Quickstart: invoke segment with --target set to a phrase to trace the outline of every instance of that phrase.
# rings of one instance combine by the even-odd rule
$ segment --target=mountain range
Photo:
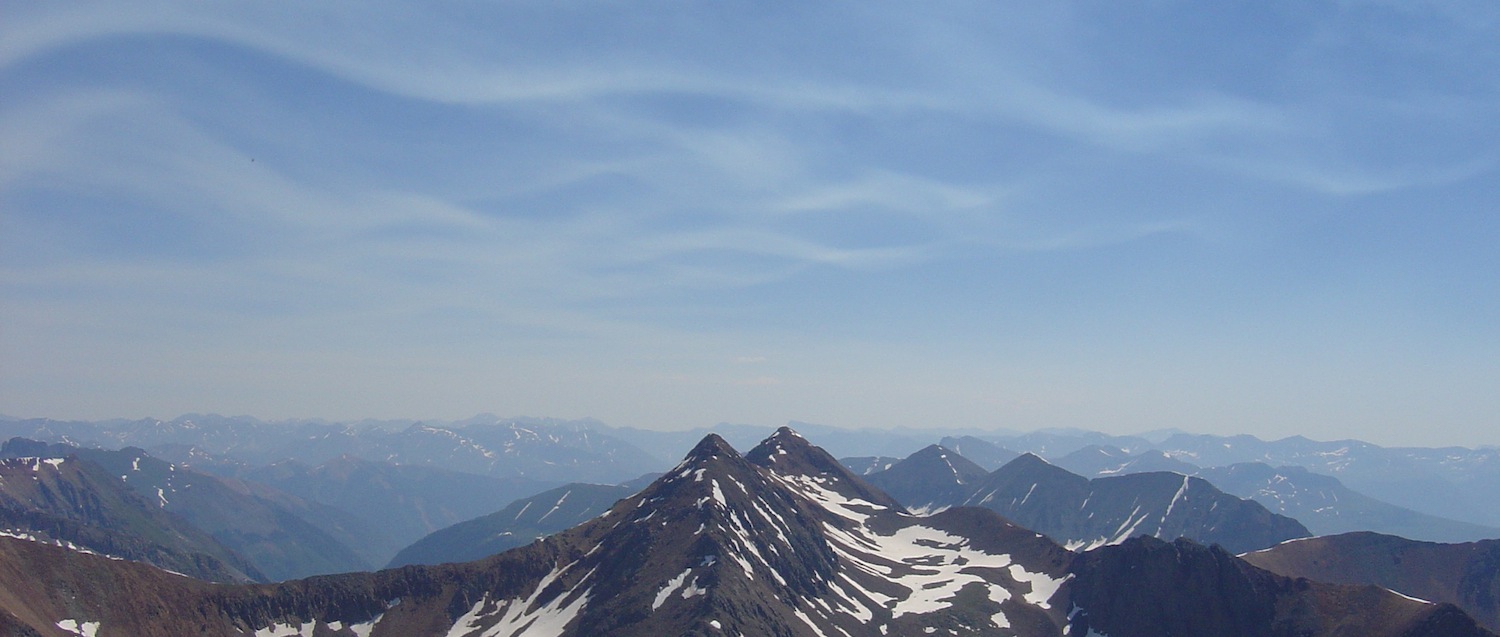
[[[1373,531],[1421,540],[1443,542],[1463,542],[1500,537],[1500,528],[1440,517],[1384,502],[1349,488],[1336,477],[1317,473],[1300,466],[1273,467],[1263,462],[1245,462],[1224,466],[1201,468],[1153,448],[1134,454],[1117,447],[1092,445],[1051,461],[1073,472],[1088,477],[1105,477],[1156,471],[1170,471],[1204,478],[1227,493],[1257,501],[1272,511],[1299,520],[1315,535],[1329,535],[1357,531]],[[1442,498],[1446,490],[1435,495]]]
[[[816,636],[961,635],[1160,637],[1203,635],[1468,637],[1490,635],[1457,607],[1413,600],[1377,587],[1327,584],[1272,575],[1217,547],[1140,537],[1077,554],[984,508],[960,507],[916,517],[797,434],[783,428],[742,456],[719,436],[707,435],[670,471],[597,517],[547,538],[474,562],[325,576],[276,584],[212,585],[139,564],[12,538],[0,538],[0,631],[8,634],[153,635],[473,636],[674,635]]]
[[[702,436],[707,428],[670,432],[611,426],[591,420],[570,421],[545,418],[507,418],[482,414],[459,421],[364,421],[341,423],[312,420],[265,422],[246,417],[187,415],[165,421],[153,419],[82,422],[0,417],[0,438],[19,437],[114,449],[134,446],[183,465],[190,456],[260,467],[290,459],[314,468],[342,456],[498,477],[523,478],[554,485],[578,481],[613,484],[670,466],[675,459],[661,455],[660,450],[683,448]],[[943,436],[938,443],[990,471],[1028,451],[1089,477],[1098,477],[1066,457],[1090,447],[1113,448],[1136,457],[1150,451],[1158,457],[1202,468],[1257,462],[1274,467],[1302,467],[1315,474],[1335,477],[1352,490],[1425,515],[1491,529],[1500,528],[1500,449],[1384,447],[1356,440],[1314,441],[1298,436],[1269,441],[1249,436],[1198,435],[1169,430],[1124,436],[1074,429],[1050,429],[1024,433],[947,429],[855,430],[797,423],[798,429],[815,434],[842,457],[904,457]],[[734,444],[751,444],[771,431],[766,427],[727,424],[714,427]],[[1432,539],[1459,539],[1451,525],[1422,535]],[[1185,470],[1158,464],[1149,470]]]
[[[1031,453],[1022,454],[990,473],[950,449],[934,444],[885,469],[862,476],[871,483],[884,489],[915,514],[963,505],[991,509],[1072,549],[1086,549],[1119,543],[1139,534],[1170,540],[1183,536],[1203,543],[1219,544],[1238,552],[1269,547],[1289,539],[1309,536],[1309,531],[1294,519],[1272,513],[1259,504],[1224,493],[1205,480],[1176,473],[1152,472],[1090,479],[1074,474]]]

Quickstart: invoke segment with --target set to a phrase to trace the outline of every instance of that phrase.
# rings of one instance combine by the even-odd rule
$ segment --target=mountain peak
[[[688,464],[695,464],[712,459],[726,457],[738,458],[741,454],[718,434],[710,433],[703,438],[685,457],[683,463]]]
[[[931,444],[923,448],[912,454],[909,458],[922,458],[936,456],[940,457],[946,453],[952,453],[947,448],[939,444]]]
[[[908,510],[917,513],[927,513],[942,509],[964,499],[969,489],[969,485],[983,480],[987,475],[986,471],[952,450],[940,445],[929,445],[883,471],[866,476],[866,480],[907,505]]]
[[[905,508],[892,497],[868,484],[850,471],[823,449],[814,445],[788,427],[781,427],[744,456],[751,463],[784,477],[798,477],[811,479],[842,495],[901,511]]]
[[[1040,456],[1030,452],[1024,452],[1011,462],[1018,463],[1018,466],[1033,465],[1053,465]]]

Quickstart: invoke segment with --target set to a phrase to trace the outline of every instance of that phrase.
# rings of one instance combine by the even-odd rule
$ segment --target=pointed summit
[[[863,500],[876,505],[904,510],[903,506],[893,498],[856,476],[823,449],[812,444],[789,427],[782,427],[745,455],[746,460],[783,477],[808,479],[820,483],[821,488],[836,492],[846,497]]]
[[[693,464],[715,458],[728,457],[739,458],[740,454],[725,440],[717,434],[711,433],[705,436],[684,458],[683,464]]]
[[[987,471],[953,451],[938,445],[931,445],[916,452],[886,470],[865,476],[869,483],[885,491],[906,505],[907,509],[915,513],[925,514],[956,505],[966,498],[972,486],[985,479]]]
[[[1056,466],[1036,454],[1029,452],[1024,452],[1008,463],[1004,466],[1028,467],[1051,466]]]

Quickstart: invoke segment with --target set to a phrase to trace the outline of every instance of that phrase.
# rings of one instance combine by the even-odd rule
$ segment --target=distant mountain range
[[[0,439],[18,436],[40,440],[114,449],[136,446],[164,458],[181,459],[182,447],[259,466],[290,459],[314,467],[346,455],[371,461],[424,466],[499,477],[520,477],[555,484],[578,481],[613,484],[670,466],[674,459],[660,455],[660,450],[681,448],[704,435],[710,428],[671,432],[609,426],[592,420],[567,421],[543,418],[505,418],[483,414],[460,421],[367,421],[340,423],[312,420],[265,422],[246,417],[188,415],[165,421],[152,419],[81,422],[0,417]],[[1318,474],[1336,477],[1351,489],[1424,514],[1500,529],[1500,448],[1388,448],[1353,440],[1320,442],[1297,436],[1269,442],[1250,436],[1197,435],[1168,430],[1125,437],[1068,428],[1012,434],[971,430],[855,430],[796,423],[797,428],[821,439],[840,457],[905,457],[940,438],[939,443],[991,471],[1027,451],[1088,476],[1089,472],[1063,458],[1088,447],[1115,448],[1134,456],[1153,450],[1167,458],[1198,467],[1216,467],[1248,462],[1301,467]],[[767,427],[724,424],[711,428],[735,444],[748,445],[770,433]]]
[[[274,579],[387,564],[398,550],[432,532],[497,511],[514,501],[566,482],[614,484],[664,470],[673,462],[660,451],[690,444],[708,430],[664,432],[612,427],[597,422],[481,415],[461,421],[263,422],[252,418],[192,415],[170,420],[70,422],[0,418],[0,433],[30,433],[44,440],[108,449],[130,446],[179,468],[217,476],[224,487],[280,507],[289,527],[308,525],[344,546],[307,561],[278,551],[270,522],[236,540],[230,519],[182,509],[181,514],[207,516],[196,522],[212,534],[225,533],[225,544],[254,546],[237,550],[256,564],[271,564],[264,576]],[[1479,522],[1500,509],[1500,462],[1495,449],[1390,449],[1353,441],[1320,443],[1297,437],[1267,442],[1247,436],[1200,436],[1168,431],[1123,437],[1079,430],[1046,430],[1021,434],[956,431],[940,440],[944,448],[990,472],[1026,453],[1046,456],[1048,462],[1092,479],[1169,470],[1204,478],[1225,493],[1258,502],[1272,512],[1297,519],[1315,534],[1368,530],[1425,540],[1455,542],[1500,537],[1500,527]],[[923,486],[910,480],[876,477],[927,446],[941,432],[920,430],[876,431],[801,425],[843,452],[866,454],[855,469],[921,511],[961,503],[939,492],[918,503]],[[721,425],[727,441],[750,444],[770,433],[764,426]],[[1091,538],[1069,537],[1068,542],[1117,541],[1126,528],[1085,530],[1103,535]],[[973,484],[972,476],[949,488],[959,493]],[[1053,532],[1072,531],[1029,520]],[[144,486],[136,492],[149,499],[156,494]]]
[[[1287,466],[1274,468],[1262,463],[1241,463],[1228,466],[1204,469],[1196,473],[1231,493],[1256,500],[1276,512],[1296,518],[1304,523],[1316,535],[1331,535],[1359,531],[1372,531],[1420,540],[1440,542],[1465,542],[1500,537],[1500,528],[1448,519],[1383,502],[1347,487],[1338,478],[1314,473],[1305,468]]]
[[[1029,453],[1022,454],[990,473],[948,448],[934,444],[884,468],[861,477],[888,492],[915,514],[963,505],[989,508],[1074,550],[1120,543],[1137,534],[1168,540],[1185,537],[1204,543],[1217,543],[1236,551],[1263,548],[1310,533],[1296,520],[1272,513],[1256,503],[1225,494],[1206,481],[1176,473],[1158,472],[1121,475],[1090,480]],[[846,465],[865,466],[865,458],[845,459]]]
[[[1272,511],[1300,520],[1317,536],[1367,530],[1430,541],[1461,542],[1500,537],[1500,528],[1448,519],[1383,502],[1349,488],[1337,478],[1294,466],[1273,467],[1261,462],[1248,462],[1219,467],[1200,468],[1154,448],[1133,454],[1116,447],[1092,445],[1051,461],[1060,466],[1086,477],[1104,477],[1156,471],[1169,471],[1202,477],[1228,493],[1257,501]],[[1446,493],[1438,492],[1433,497],[1446,497]]]
[[[1263,441],[1250,436],[1211,436],[1178,434],[1153,447],[1175,458],[1204,467],[1229,465],[1247,462],[1259,462],[1273,466],[1299,466],[1315,473],[1335,477],[1349,487],[1362,493],[1375,494],[1383,501],[1431,515],[1493,527],[1500,527],[1500,449],[1435,448],[1387,448],[1355,440],[1319,442],[1296,436],[1276,441]]]
[[[175,635],[510,636],[839,635],[850,637],[952,635],[1044,637],[1166,637],[1195,635],[1301,637],[1463,637],[1491,635],[1454,605],[1419,602],[1373,586],[1349,586],[1292,579],[1261,570],[1219,548],[1141,538],[1077,554],[984,508],[960,507],[916,517],[792,431],[782,429],[742,456],[717,435],[704,437],[675,468],[597,517],[539,541],[475,562],[327,576],[278,584],[214,586],[145,566],[24,540],[0,537],[0,631],[10,634]]]
[[[171,420],[64,422],[49,420],[0,420],[0,435],[115,449],[132,446],[150,451],[160,446],[171,450],[163,455],[183,454],[185,448],[223,464],[227,457],[254,467],[291,460],[315,467],[344,456],[398,464],[437,467],[445,470],[499,477],[525,478],[554,485],[577,480],[620,482],[670,464],[608,433],[610,428],[592,421],[564,421],[552,419],[504,419],[485,415],[459,422],[439,424],[370,422],[345,424],[310,421],[267,423],[249,418],[194,415]]]
[[[240,472],[244,479],[273,487],[306,500],[340,508],[356,517],[359,524],[375,531],[360,549],[362,556],[374,565],[384,564],[401,548],[439,529],[495,511],[518,499],[551,487],[554,483],[522,478],[470,474],[427,466],[405,465],[369,461],[349,456],[342,456],[315,467],[291,460]]]

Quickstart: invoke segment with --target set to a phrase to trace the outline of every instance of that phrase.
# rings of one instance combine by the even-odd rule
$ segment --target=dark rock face
[[[1208,634],[1229,637],[1291,637],[1307,635],[1423,635],[1461,637],[1490,634],[1452,605],[1421,604],[1377,587],[1353,587],[1289,579],[1255,568],[1218,547],[1204,547],[1183,539],[1170,543],[1144,537],[1085,553],[1074,563],[1071,593],[1076,610],[1071,635],[1106,634],[1115,637],[1189,637]]]
[[[1346,584],[1376,585],[1429,601],[1451,603],[1461,608],[1492,630],[1500,630],[1500,540],[1452,544],[1422,542],[1381,534],[1362,532],[1301,540],[1245,555],[1246,562],[1282,575]]]

